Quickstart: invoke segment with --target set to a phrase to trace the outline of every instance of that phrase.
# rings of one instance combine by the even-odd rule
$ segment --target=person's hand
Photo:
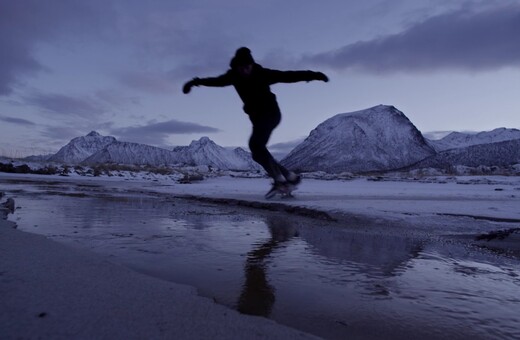
[[[198,86],[198,78],[193,78],[193,79],[184,84],[183,88],[182,90],[184,94],[188,94],[193,86]]]
[[[325,74],[321,72],[317,72],[316,75],[316,80],[327,82],[329,81],[329,79]]]
[[[192,85],[193,87],[192,81],[187,81],[189,82],[185,83],[182,89],[182,90],[184,94],[188,94],[191,90]]]

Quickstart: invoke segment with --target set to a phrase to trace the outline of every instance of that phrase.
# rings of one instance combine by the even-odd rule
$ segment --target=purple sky
[[[285,70],[308,69],[323,71],[331,78],[329,83],[318,82],[273,85],[283,112],[283,120],[271,139],[273,146],[291,147],[320,123],[335,114],[363,109],[380,104],[395,105],[423,132],[458,130],[484,131],[499,127],[520,128],[519,100],[520,76],[520,0],[378,0],[284,1],[138,0],[5,0],[0,3],[0,155],[18,156],[56,151],[71,139],[94,130],[124,140],[165,147],[188,144],[192,140],[206,135],[222,146],[246,146],[251,124],[241,109],[242,104],[232,88],[195,88],[188,96],[181,93],[182,84],[193,77],[215,76],[225,72],[235,50],[242,45],[250,47],[256,60],[265,67]]]

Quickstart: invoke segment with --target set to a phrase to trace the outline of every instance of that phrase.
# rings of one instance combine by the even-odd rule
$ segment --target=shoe
[[[265,198],[268,199],[272,198],[273,197],[277,194],[282,194],[282,195],[288,192],[288,182],[283,182],[275,181],[273,184],[271,189],[265,194]]]
[[[295,174],[295,179],[286,181],[291,185],[294,186],[296,186],[300,184],[302,180],[302,176],[298,174]]]

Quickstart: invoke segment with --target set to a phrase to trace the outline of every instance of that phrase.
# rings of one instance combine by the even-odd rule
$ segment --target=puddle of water
[[[59,185],[30,186],[7,183],[3,189],[21,206],[10,218],[18,223],[19,229],[46,235],[58,241],[93,250],[142,272],[164,279],[197,287],[200,294],[244,313],[269,317],[281,323],[330,339],[358,338],[369,339],[391,338],[464,339],[520,338],[520,294],[520,275],[518,261],[475,252],[458,245],[371,233],[369,226],[362,226],[356,231],[333,224],[299,218],[281,213],[256,211],[149,197],[108,197],[97,188],[67,188],[64,193],[82,191],[84,195],[48,195],[49,191],[60,192]]]

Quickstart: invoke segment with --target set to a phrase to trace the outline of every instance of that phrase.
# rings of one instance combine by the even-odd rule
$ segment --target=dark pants
[[[279,111],[272,114],[260,116],[261,117],[249,116],[253,125],[252,134],[249,141],[249,147],[251,151],[253,160],[260,164],[265,170],[269,176],[275,179],[279,178],[280,176],[287,177],[289,173],[287,169],[282,166],[276,161],[268,150],[266,146],[273,130],[277,127],[281,120],[281,115]]]

